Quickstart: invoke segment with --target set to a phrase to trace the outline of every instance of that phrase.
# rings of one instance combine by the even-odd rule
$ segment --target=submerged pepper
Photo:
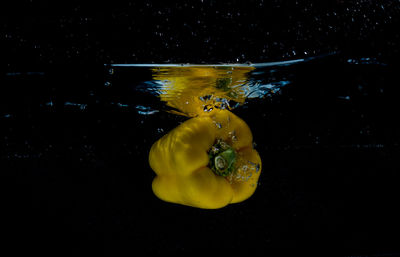
[[[253,147],[253,138],[249,127],[243,120],[229,111],[216,109],[210,113],[192,118],[184,122],[154,143],[150,150],[149,161],[151,167],[157,175],[153,180],[152,189],[156,196],[165,201],[195,207],[211,209],[220,208],[232,203],[236,203],[246,200],[255,192],[261,171],[261,160],[259,155]]]

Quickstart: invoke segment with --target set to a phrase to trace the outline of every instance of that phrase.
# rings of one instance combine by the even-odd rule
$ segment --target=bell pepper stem
[[[217,142],[212,148],[209,153],[210,161],[209,163],[212,170],[218,175],[225,177],[232,173],[235,169],[236,155],[236,151],[227,144],[225,142],[217,141]]]

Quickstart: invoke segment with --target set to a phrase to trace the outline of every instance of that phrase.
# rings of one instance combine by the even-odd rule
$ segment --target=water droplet
[[[236,136],[236,134],[235,130],[232,131],[228,133],[228,134],[233,142],[238,140]]]
[[[350,96],[338,96],[339,99],[346,100],[350,100]]]
[[[68,101],[64,103],[64,106],[78,107],[80,110],[85,110],[87,106],[87,104],[81,104],[72,102],[68,102]]]
[[[218,148],[214,146],[212,146],[211,150],[210,150],[212,154],[217,154],[219,152],[219,148]]]
[[[136,108],[138,113],[142,115],[149,115],[154,114],[160,111],[157,110],[154,110],[149,107],[144,106],[140,105],[137,105]],[[124,107],[129,107],[129,105],[125,105]]]
[[[214,121],[214,123],[220,130],[222,128],[222,124]]]

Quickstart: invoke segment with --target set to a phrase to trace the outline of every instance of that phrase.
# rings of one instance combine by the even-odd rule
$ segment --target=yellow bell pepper
[[[227,110],[216,109],[209,113],[192,118],[184,122],[154,143],[150,150],[149,161],[151,167],[157,175],[154,179],[152,185],[153,191],[157,197],[165,201],[194,207],[210,209],[220,208],[232,203],[236,203],[246,200],[255,192],[261,171],[261,160],[259,155],[253,147],[253,138],[249,127],[242,119]]]

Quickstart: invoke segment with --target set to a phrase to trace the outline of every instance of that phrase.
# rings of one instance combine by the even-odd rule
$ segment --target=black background
[[[89,5],[26,1],[2,8],[0,18],[1,65],[0,80],[0,153],[2,233],[2,250],[17,254],[22,252],[47,254],[131,256],[143,251],[147,254],[186,253],[197,251],[251,254],[290,249],[314,250],[323,246],[324,252],[345,255],[395,255],[399,253],[399,214],[397,210],[399,173],[398,83],[397,62],[399,50],[399,21],[400,3],[396,1],[319,1],[312,2],[278,1],[200,1],[158,4],[151,2],[120,3],[108,2]],[[151,96],[129,89],[106,87],[107,71],[103,64],[118,63],[170,63],[267,62],[315,56],[329,53],[334,55],[295,66],[287,71],[293,81],[279,96],[253,101],[235,111],[252,129],[264,166],[257,192],[248,201],[217,210],[202,210],[162,202],[152,195],[151,186],[153,174],[147,162],[149,148],[155,140],[185,119],[168,113],[144,116],[135,111],[134,104],[160,105]],[[351,64],[348,59],[358,60],[367,57],[377,61],[372,64]],[[118,109],[113,102],[132,103],[132,108]],[[85,104],[84,108],[66,105],[67,101]],[[350,102],[339,97],[350,95]]]

